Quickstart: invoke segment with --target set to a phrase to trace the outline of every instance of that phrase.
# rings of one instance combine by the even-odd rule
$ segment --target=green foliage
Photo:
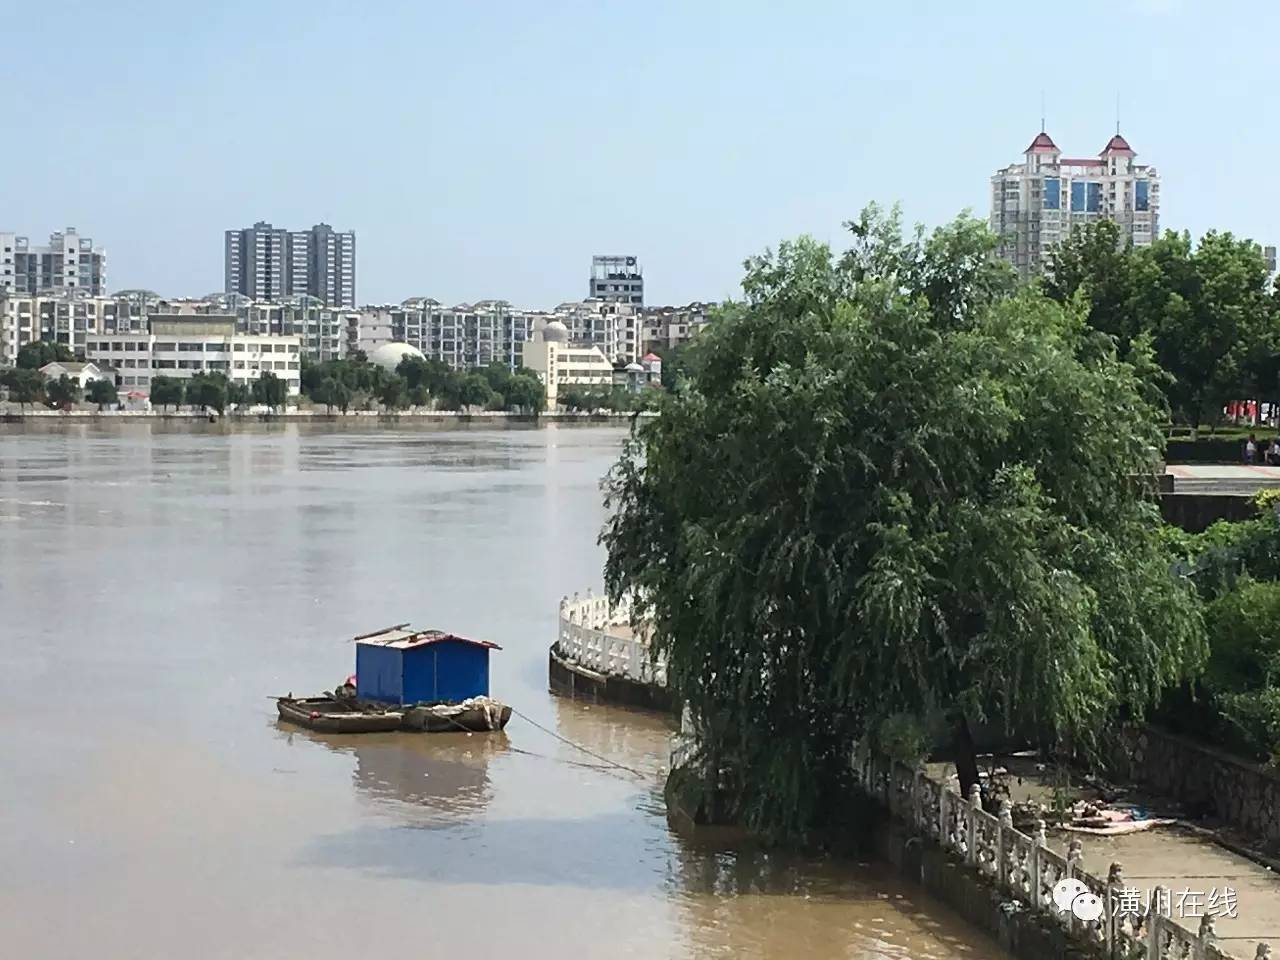
[[[522,369],[511,370],[504,365],[493,364],[464,373],[454,370],[442,361],[407,357],[397,366],[397,374],[405,380],[411,397],[417,397],[416,405],[426,405],[425,397],[433,398],[440,409],[459,410],[465,407],[480,407],[493,410],[523,410],[529,412],[541,412],[545,403],[544,391],[535,374]]]
[[[386,379],[378,393],[379,400],[388,412],[398,410],[406,404],[408,390],[404,379],[398,375],[393,375]]]
[[[159,375],[152,378],[151,387],[149,397],[153,406],[163,408],[177,408],[185,402],[186,396],[186,383],[183,379]]]
[[[544,385],[534,372],[519,368],[513,374],[502,391],[504,400],[505,409],[535,414],[541,413],[545,408],[546,395]]]
[[[918,716],[908,713],[897,713],[885,717],[871,732],[879,754],[913,768],[927,757],[930,747],[930,738],[926,726]]]
[[[80,401],[82,394],[82,390],[78,381],[72,379],[64,374],[57,379],[46,383],[45,388],[45,400],[48,405],[55,408],[69,407]]]
[[[1280,488],[1266,488],[1258,491],[1253,498],[1253,502],[1261,515],[1274,514],[1280,510]]]
[[[227,400],[228,406],[239,408],[247,406],[253,402],[253,393],[249,386],[242,382],[232,380],[228,382]]]
[[[100,412],[108,405],[117,403],[118,397],[118,392],[115,382],[109,379],[94,379],[87,384],[86,397],[89,402],[97,404]]]
[[[1194,246],[1189,235],[1167,232],[1146,248],[1120,247],[1118,227],[1106,221],[1073,232],[1053,254],[1045,289],[1052,298],[1065,304],[1081,297],[1092,326],[1115,337],[1122,347],[1146,332],[1164,376],[1162,386],[1173,410],[1195,426],[1207,415],[1215,420],[1225,402],[1250,396],[1280,396],[1280,316],[1260,248],[1254,242],[1211,231]]]
[[[1280,679],[1280,582],[1247,582],[1212,602],[1207,609],[1206,618],[1211,644],[1211,654],[1205,681],[1216,691],[1236,691],[1269,686]]]
[[[662,360],[661,375],[661,386],[669,390],[675,390],[679,383],[688,377],[697,361],[698,352],[696,340],[690,340],[671,347],[659,347],[654,351]]]
[[[188,403],[206,410],[213,409],[220,415],[224,413],[228,400],[228,381],[224,374],[218,373],[197,372],[186,383],[185,396]]]
[[[268,371],[264,371],[253,381],[251,390],[253,402],[259,404],[267,406],[274,411],[283,408],[287,402],[288,392],[288,385],[285,380]]]
[[[661,416],[639,424],[609,479],[606,580],[612,597],[634,592],[639,611],[650,619],[673,686],[695,713],[706,759],[722,770],[729,809],[750,825],[796,833],[824,820],[846,782],[852,745],[897,714],[995,720],[1024,737],[1066,738],[1085,747],[1119,706],[1141,715],[1169,688],[1197,672],[1206,654],[1201,609],[1190,585],[1171,573],[1158,514],[1130,479],[1152,469],[1165,418],[1134,367],[1079,314],[1029,289],[1014,294],[1007,270],[989,257],[994,238],[970,218],[904,243],[896,220],[871,210],[852,226],[854,249],[837,261],[824,245],[805,238],[748,261],[744,302],[730,306],[699,339],[700,359],[685,388],[664,399]]]
[[[348,393],[347,404],[351,403],[357,394],[367,397],[378,397],[390,376],[384,369],[376,365],[367,363],[363,353],[357,350],[349,359],[335,359],[317,363],[304,360],[301,368],[300,383],[302,393],[316,402],[326,402],[316,394],[325,380],[332,380],[344,386]]]
[[[27,367],[16,367],[0,373],[0,385],[7,388],[10,401],[23,406],[37,402],[44,396],[45,380],[38,370]]]
[[[332,376],[327,376],[309,391],[314,402],[324,404],[330,413],[335,406],[346,415],[353,398],[353,391],[344,382]]]
[[[1233,726],[1242,749],[1246,750],[1275,767],[1280,766],[1280,687],[1271,686],[1258,689],[1220,694],[1214,701],[1224,719]]]
[[[490,382],[483,372],[473,372],[464,376],[459,391],[459,398],[463,406],[472,406],[487,407],[491,401],[496,397],[501,405],[500,395],[490,386]]]
[[[638,410],[644,405],[641,396],[622,386],[596,387],[571,385],[560,390],[558,396],[558,403],[569,411],[594,412],[598,411],[623,412]]]
[[[18,368],[30,370],[37,370],[50,362],[59,361],[74,361],[75,355],[66,344],[41,340],[27,343],[21,346],[16,357],[15,363]]]

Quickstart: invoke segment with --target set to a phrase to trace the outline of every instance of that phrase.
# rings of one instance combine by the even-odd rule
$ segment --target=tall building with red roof
[[[1000,253],[1025,277],[1043,272],[1050,251],[1078,226],[1105,219],[1119,224],[1123,241],[1138,246],[1149,245],[1158,233],[1160,192],[1157,169],[1135,162],[1136,153],[1118,130],[1097,156],[1064,157],[1052,138],[1042,129],[1024,150],[1023,161],[998,170],[992,178],[991,230],[1001,237]]]

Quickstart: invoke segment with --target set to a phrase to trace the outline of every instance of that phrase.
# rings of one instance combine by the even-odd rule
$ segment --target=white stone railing
[[[1024,905],[1059,924],[1112,960],[1237,960],[1218,945],[1212,916],[1202,916],[1197,934],[1191,932],[1160,911],[1169,907],[1169,892],[1155,887],[1141,912],[1118,909],[1120,893],[1127,888],[1120,864],[1113,863],[1105,882],[1083,870],[1081,841],[1072,839],[1066,858],[1047,847],[1044,822],[1040,821],[1034,838],[1014,828],[1007,804],[996,817],[982,809],[976,785],[967,800],[955,790],[903,765],[875,758],[862,761],[857,772],[865,790],[886,805],[892,815],[964,860],[989,882]],[[1100,919],[1088,922],[1058,910],[1053,900],[1053,887],[1064,878],[1076,878],[1101,899],[1105,909]],[[1252,960],[1269,960],[1272,955],[1269,945],[1258,944]]]
[[[585,596],[564,597],[560,603],[557,651],[560,656],[601,674],[626,678],[637,682],[666,686],[666,665],[652,658],[649,644],[642,628],[633,631],[630,621],[630,605],[626,602],[611,606],[607,597],[594,595],[589,589]]]

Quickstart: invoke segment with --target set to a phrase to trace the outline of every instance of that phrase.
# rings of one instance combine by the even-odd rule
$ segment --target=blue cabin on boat
[[[501,647],[488,641],[474,640],[437,630],[418,631],[403,624],[356,638],[356,696],[362,699],[405,706],[420,703],[456,703],[470,698],[489,695],[489,652]]]

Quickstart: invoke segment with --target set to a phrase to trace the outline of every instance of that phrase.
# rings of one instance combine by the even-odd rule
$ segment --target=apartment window
[[[246,348],[245,344],[236,342],[233,346],[233,352],[244,352]]]
[[[154,346],[154,350],[159,351],[167,351],[171,352],[175,350],[175,343],[171,342],[156,342]]]

